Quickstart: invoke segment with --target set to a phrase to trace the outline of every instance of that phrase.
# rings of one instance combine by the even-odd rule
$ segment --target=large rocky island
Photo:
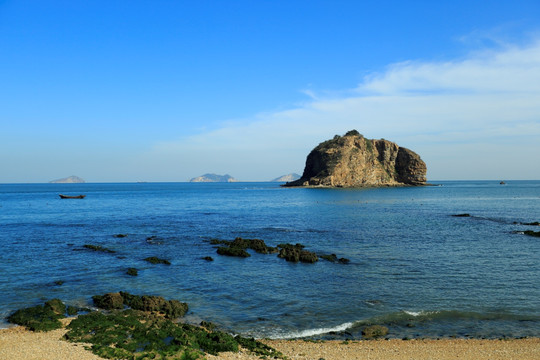
[[[323,142],[313,149],[307,157],[304,171],[302,177],[298,180],[287,183],[283,186],[314,186],[337,187],[366,187],[389,186],[410,186],[425,185],[427,167],[418,154],[408,149],[401,147],[394,143],[383,139],[379,140],[374,140],[367,139],[356,130],[351,130],[343,136],[336,135],[333,139]]]

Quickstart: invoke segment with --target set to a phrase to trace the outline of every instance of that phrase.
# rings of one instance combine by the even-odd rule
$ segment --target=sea
[[[191,323],[210,321],[227,332],[262,338],[359,339],[364,328],[373,324],[387,326],[389,338],[515,338],[540,336],[540,238],[526,235],[527,230],[540,231],[533,223],[540,221],[540,181],[432,181],[435,186],[351,189],[307,188],[284,188],[278,183],[94,183],[72,184],[0,184],[0,327],[9,327],[6,317],[17,309],[36,305],[57,297],[71,306],[92,307],[92,295],[123,291],[140,295],[156,295],[187,302],[190,308],[184,320]],[[347,264],[321,259],[313,264],[288,262],[274,254],[251,253],[251,257],[241,258],[218,255],[211,239],[232,240],[237,237],[263,240],[270,246],[286,243],[304,245],[306,250],[322,255],[332,254],[349,260]],[[170,261],[170,265],[149,263],[143,259],[153,256]],[[90,251],[83,245],[101,246],[115,252]],[[59,194],[86,195],[85,199],[60,199]],[[138,277],[126,274],[128,268],[138,268]]]

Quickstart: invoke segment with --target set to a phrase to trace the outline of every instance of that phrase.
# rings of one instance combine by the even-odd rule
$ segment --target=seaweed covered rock
[[[117,293],[109,293],[102,295],[97,295],[92,297],[95,305],[100,308],[107,310],[124,309],[126,306],[132,309],[137,310],[157,313],[172,319],[184,316],[188,309],[188,304],[175,300],[167,300],[160,296],[142,295],[144,296],[135,295],[125,292],[121,292]]]
[[[137,310],[160,313],[166,317],[172,319],[184,316],[188,309],[187,303],[184,303],[177,300],[167,300],[162,297],[158,296],[143,295],[143,296],[134,295],[124,292],[119,292],[123,299],[124,304],[135,310]]]
[[[120,309],[124,309],[124,299],[120,293],[109,293],[102,295],[96,295],[92,297],[95,306],[99,308],[107,310]]]
[[[43,305],[39,305],[32,307],[20,309],[15,312],[8,317],[8,322],[24,326],[30,330],[35,331],[49,331],[61,328],[62,324],[59,320],[65,317],[66,307],[62,301],[58,299],[55,299],[48,301]]]
[[[134,310],[125,310],[121,311],[114,311],[109,314],[94,312],[86,315],[82,315],[70,323],[65,339],[72,342],[83,342],[92,344],[91,350],[100,357],[115,359],[192,359],[201,358],[206,353],[217,355],[221,352],[238,352],[239,345],[257,355],[264,356],[270,355],[275,358],[284,358],[282,354],[256,340],[237,337],[221,332],[187,324],[177,323],[151,313]]]
[[[277,253],[278,249],[274,247],[267,246],[263,240],[259,239],[246,239],[238,237],[231,241],[215,239],[211,239],[211,244],[216,245],[226,245],[218,247],[217,253],[221,255],[233,256],[242,257],[248,257],[251,255],[245,250],[252,249],[258,253],[265,254]]]
[[[293,245],[291,244],[281,244],[277,246],[280,248],[278,257],[283,258],[287,261],[293,262],[314,263],[318,261],[318,257],[315,253],[307,251],[308,250],[303,250],[304,246],[300,244]]]
[[[237,247],[225,247],[221,246],[223,247],[218,247],[217,252],[220,255],[230,256],[239,257],[243,257],[243,258],[252,256],[245,250],[245,249]]]

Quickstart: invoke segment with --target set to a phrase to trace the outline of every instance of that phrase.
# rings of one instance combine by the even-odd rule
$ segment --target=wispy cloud
[[[158,144],[146,157],[175,163],[194,176],[206,171],[228,172],[243,180],[266,180],[287,172],[301,172],[308,152],[319,142],[354,128],[370,138],[385,138],[417,151],[428,164],[429,178],[540,178],[540,169],[520,171],[521,166],[529,166],[532,154],[540,155],[540,40],[524,46],[506,45],[495,50],[477,51],[459,60],[442,62],[412,61],[390,65],[384,72],[369,75],[357,88],[345,91],[343,96],[328,98],[310,91],[303,91],[310,97],[306,102],[288,110],[260,114],[237,122],[228,122],[219,129],[167,143]]]

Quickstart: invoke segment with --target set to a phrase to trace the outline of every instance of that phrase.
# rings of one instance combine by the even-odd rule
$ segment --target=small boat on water
[[[69,196],[67,195],[59,194],[60,198],[63,199],[84,199],[86,195]]]

